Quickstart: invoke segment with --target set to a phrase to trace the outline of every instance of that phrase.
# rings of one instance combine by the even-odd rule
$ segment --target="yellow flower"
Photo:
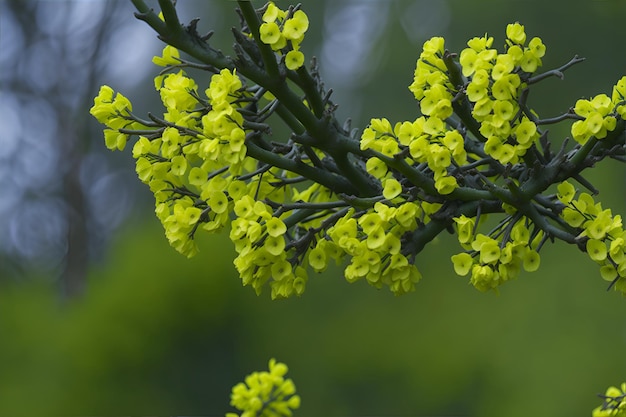
[[[278,26],[275,22],[271,21],[272,22],[267,22],[262,24],[259,29],[261,41],[266,44],[271,45],[277,43],[282,35]]]
[[[574,186],[570,183],[566,181],[564,181],[557,186],[558,194],[557,192],[557,197],[562,203],[567,204],[571,202],[575,195],[575,190]]]
[[[166,45],[163,50],[161,56],[157,56],[153,57],[152,62],[159,66],[164,66],[177,65],[181,63],[179,56],[179,51],[174,47],[170,45]]]
[[[290,19],[286,20],[283,27],[282,35],[286,38],[290,40],[296,41],[300,41],[304,37],[304,33],[308,30],[309,22],[307,15],[301,10],[297,10]]]
[[[491,47],[493,43],[494,38],[490,37],[486,34],[482,37],[477,37],[473,38],[467,42],[467,45],[475,51],[480,53],[481,51]]]
[[[402,191],[402,187],[400,183],[394,178],[390,178],[385,181],[384,182],[383,196],[388,200],[390,200],[400,195]]]
[[[308,255],[309,265],[317,272],[321,272],[326,269],[327,265],[327,258],[325,250],[318,245],[318,246],[311,250]]]
[[[265,239],[263,247],[266,251],[272,255],[277,256],[281,255],[284,251],[285,247],[285,241],[282,236],[276,237],[270,236]]]
[[[462,50],[461,52],[459,61],[462,67],[462,72],[464,76],[468,77],[472,75],[477,69],[481,68],[481,63],[475,50],[470,48]]]
[[[182,70],[175,74],[167,74],[163,80],[163,85],[159,90],[162,101],[166,108],[171,109],[169,108],[180,110],[190,110],[197,106],[198,101],[190,93],[197,90],[197,86],[194,80],[186,76]]]
[[[435,187],[440,195],[446,195],[451,193],[459,186],[455,177],[449,176],[440,176],[435,182]]]
[[[284,235],[286,233],[287,229],[283,221],[276,217],[273,217],[266,222],[266,227],[267,233],[271,236],[276,237]]]
[[[285,12],[277,7],[274,2],[269,2],[267,8],[262,17],[263,22],[273,22],[278,19],[283,19],[285,15]]]
[[[473,260],[471,256],[467,253],[462,253],[451,256],[451,259],[453,263],[455,272],[458,275],[462,276],[466,276],[469,272],[473,264]]]
[[[425,42],[423,45],[423,53],[427,56],[438,54],[443,54],[445,41],[443,37],[433,37]]]
[[[118,150],[123,151],[127,143],[128,135],[120,133],[116,130],[109,129],[105,129],[104,131],[105,145],[108,149],[113,150]]]
[[[515,129],[515,136],[518,144],[522,145],[525,147],[530,147],[534,138],[538,135],[536,135],[537,129],[536,124],[524,116],[522,120]]]
[[[594,239],[589,239],[586,244],[586,249],[589,256],[593,261],[600,262],[605,260],[607,256],[607,249],[606,245],[603,241]]]
[[[297,50],[290,50],[285,56],[285,64],[288,69],[292,70],[296,70],[301,67],[304,63],[304,55],[301,51]]]
[[[540,58],[544,56],[545,54],[546,48],[541,39],[537,37],[533,37],[529,43],[528,47],[531,52],[535,57]]]
[[[532,51],[524,52],[522,60],[520,64],[522,70],[526,72],[531,73],[535,72],[542,63],[540,58],[536,57]]]
[[[530,272],[536,271],[540,265],[540,255],[534,250],[528,250],[523,258],[523,267],[525,271]]]
[[[224,192],[220,191],[212,191],[207,203],[213,212],[220,214],[225,213],[228,207],[228,200]]]
[[[526,39],[526,35],[524,31],[524,26],[517,22],[512,24],[508,24],[506,30],[506,35],[509,40],[516,44],[523,45]]]

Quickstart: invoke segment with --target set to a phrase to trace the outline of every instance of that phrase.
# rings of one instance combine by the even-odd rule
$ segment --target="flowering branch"
[[[393,124],[386,119],[373,119],[361,132],[336,119],[335,107],[322,83],[315,59],[307,69],[301,48],[310,21],[299,5],[283,11],[271,2],[259,10],[247,1],[237,1],[242,28],[234,30],[234,59],[210,46],[210,35],[199,36],[195,21],[182,25],[171,0],[160,0],[161,18],[141,0],[133,0],[139,18],[152,27],[167,45],[154,62],[166,68],[154,79],[166,112],[147,121],[134,116],[129,100],[105,86],[96,99],[91,113],[106,126],[104,139],[108,148],[123,150],[129,137],[137,137],[133,150],[138,176],[155,193],[156,211],[172,247],[190,257],[198,251],[193,237],[197,231],[216,232],[227,226],[238,254],[234,263],[244,283],[259,292],[268,285],[274,298],[303,293],[310,270],[322,272],[332,260],[347,260],[344,276],[350,283],[362,279],[377,288],[387,287],[397,295],[413,290],[421,275],[414,262],[423,248],[445,229],[456,233],[462,251],[451,258],[456,273],[469,276],[476,289],[497,291],[500,285],[518,276],[521,270],[534,271],[540,266],[539,252],[546,242],[561,241],[578,247],[600,265],[601,275],[614,289],[626,294],[626,236],[620,216],[601,206],[591,194],[577,191],[572,181],[594,192],[596,188],[583,177],[584,172],[607,157],[622,160],[626,152],[626,76],[616,83],[611,96],[604,94],[581,100],[560,116],[542,119],[531,109],[529,92],[534,85],[552,76],[563,77],[563,72],[584,59],[576,56],[561,67],[538,74],[546,48],[540,38],[528,39],[521,23],[507,25],[505,50],[492,49],[493,37],[472,38],[459,54],[445,50],[445,39],[436,37],[425,42],[409,89],[419,103],[421,116]],[[571,135],[555,154],[544,124],[571,123]],[[185,66],[206,70],[211,77],[199,85],[183,72]],[[500,216],[499,227],[481,234],[481,221],[487,216]],[[280,122],[292,132],[288,137],[275,137],[272,127]],[[180,59],[181,50],[199,62]]]

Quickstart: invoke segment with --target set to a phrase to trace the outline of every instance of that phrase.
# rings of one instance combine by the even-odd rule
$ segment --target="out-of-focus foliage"
[[[56,415],[75,414],[158,414],[177,411],[226,410],[230,381],[220,376],[225,372],[232,373],[238,348],[234,344],[243,318],[240,310],[232,307],[238,304],[236,289],[227,278],[233,273],[223,254],[209,263],[205,260],[182,262],[158,237],[159,230],[152,224],[144,232],[128,234],[121,238],[112,254],[110,265],[91,273],[91,289],[85,297],[63,306],[48,288],[35,285],[7,287],[2,293],[0,305],[0,361],[3,372],[0,381],[0,414]],[[213,251],[219,251],[219,242],[213,242]],[[134,249],[139,245],[144,249],[139,253]]]
[[[415,292],[399,299],[363,285],[349,286],[331,270],[312,277],[305,297],[274,303],[241,287],[231,263],[233,256],[225,235],[201,243],[203,256],[189,261],[175,253],[163,238],[161,226],[153,220],[144,225],[128,224],[115,241],[103,265],[91,268],[88,290],[83,298],[63,305],[49,285],[23,284],[2,285],[0,298],[0,415],[180,413],[218,415],[228,410],[230,388],[253,369],[262,369],[272,356],[286,363],[303,399],[298,415],[544,415],[557,416],[586,415],[601,402],[594,395],[624,380],[626,336],[626,305],[621,298],[603,292],[596,265],[570,247],[554,248],[546,256],[559,261],[542,265],[542,272],[522,277],[496,296],[480,294],[451,273],[441,274],[442,264],[449,270],[450,240],[444,238],[417,258],[425,277]],[[360,125],[376,115],[402,119],[415,116],[415,103],[407,89],[421,43],[430,36],[444,35],[454,50],[462,49],[464,40],[487,31],[499,37],[506,22],[518,20],[550,45],[550,58],[543,65],[551,68],[578,54],[588,60],[567,73],[565,81],[555,79],[545,85],[547,99],[539,111],[549,115],[581,97],[608,90],[626,66],[623,50],[625,2],[617,0],[595,1],[405,1],[308,1],[303,2],[313,22],[325,21],[326,27],[310,27],[307,37],[309,54],[321,57],[321,71],[329,86],[336,89],[340,111]],[[614,163],[596,171],[589,179],[602,190],[602,202],[624,216],[626,177],[623,164]],[[183,2],[188,18],[204,15],[200,8],[207,2]],[[364,77],[340,77],[352,58]],[[229,2],[217,2],[223,8],[220,16],[236,21]],[[343,23],[343,35],[330,36],[330,26]],[[92,140],[102,143],[98,131]]]
[[[211,255],[188,260],[174,253],[162,237],[155,220],[117,241],[108,265],[91,274],[92,289],[84,298],[64,307],[46,288],[18,287],[5,288],[0,298],[0,362],[3,372],[0,382],[0,414],[57,414],[181,413],[215,415],[227,411],[230,388],[252,369],[262,369],[271,356],[285,361],[303,399],[299,415],[422,414],[447,414],[520,416],[538,414],[565,416],[594,408],[598,402],[592,393],[604,391],[607,381],[620,381],[626,361],[619,354],[606,361],[607,350],[623,350],[626,307],[622,299],[600,292],[594,264],[568,262],[544,266],[545,274],[520,279],[496,297],[478,294],[459,277],[437,274],[440,264],[447,261],[449,242],[443,239],[422,255],[432,261],[424,268],[431,278],[423,280],[417,292],[400,298],[360,285],[351,286],[329,273],[312,277],[309,290],[303,298],[274,302],[244,290],[235,276],[225,236],[201,242],[201,249]],[[553,401],[554,397],[569,397],[567,402]]]

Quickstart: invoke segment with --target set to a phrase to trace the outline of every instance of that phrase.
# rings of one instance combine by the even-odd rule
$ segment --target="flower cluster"
[[[361,137],[360,146],[362,150],[370,149],[386,157],[392,158],[401,153],[408,151],[410,158],[406,158],[407,162],[412,165],[426,164],[433,176],[435,187],[440,195],[445,195],[450,193],[458,186],[456,178],[448,173],[453,164],[460,165],[467,163],[467,156],[464,146],[464,137],[455,129],[448,129],[443,120],[435,116],[426,117],[422,116],[413,121],[397,122],[393,128],[387,119],[372,119],[369,126],[365,129]],[[382,182],[384,198],[390,199],[397,196],[403,191],[401,185],[394,177],[393,173],[381,159],[375,156],[368,159],[366,166],[367,172]]]
[[[324,271],[330,258],[338,260],[347,254],[351,259],[345,270],[345,277],[350,283],[365,278],[369,284],[377,288],[388,287],[394,294],[399,295],[413,290],[415,285],[421,278],[421,274],[403,250],[409,244],[407,233],[415,229],[418,221],[422,222],[427,216],[426,211],[432,213],[433,207],[426,205],[424,208],[416,202],[404,202],[395,207],[377,201],[374,207],[356,216],[352,208],[327,231],[323,239],[318,240],[317,245],[310,251],[308,259],[311,267],[318,272]]]
[[[304,38],[305,33],[308,29],[309,23],[307,15],[301,10],[297,10],[294,12],[281,10],[273,2],[269,2],[267,8],[262,17],[263,22],[259,29],[261,41],[266,44],[271,46],[272,50],[279,52],[284,57],[286,67],[291,70],[295,70],[301,67],[304,62],[304,55],[300,50],[300,45]]]
[[[236,73],[224,70],[212,77],[209,88],[205,90],[206,100],[199,98],[197,84],[182,71],[158,76],[155,83],[166,111],[162,119],[155,122],[140,120],[131,114],[131,104],[119,93],[112,100],[113,90],[104,85],[95,99],[91,112],[97,119],[109,127],[105,132],[105,141],[110,148],[123,149],[130,133],[140,136],[132,150],[139,179],[150,187],[155,196],[157,217],[161,220],[170,244],[178,251],[188,256],[194,255],[198,251],[192,236],[199,226],[208,231],[220,230],[229,220],[228,210],[233,204],[227,190],[233,175],[243,172],[246,153],[243,118],[239,112],[237,100],[244,95],[242,83]],[[163,54],[167,63],[173,63],[178,55],[173,49],[166,47]],[[221,175],[219,170],[226,166],[229,170]]]
[[[578,100],[574,108],[574,112],[583,119],[573,123],[571,130],[572,137],[580,144],[584,144],[592,137],[599,139],[605,138],[609,132],[614,130],[616,126],[618,116],[626,120],[626,76],[623,76],[613,88],[612,98],[610,98],[605,94],[599,94],[590,100],[582,99]]]
[[[607,389],[604,395],[599,396],[604,399],[603,404],[599,406],[592,411],[592,417],[626,417],[626,382],[619,387],[620,388],[612,386]]]
[[[231,224],[230,238],[234,243],[238,255],[234,262],[244,285],[251,285],[259,295],[266,282],[270,281],[272,298],[287,297],[293,294],[301,295],[304,291],[307,279],[306,268],[297,265],[298,258],[294,250],[288,250],[286,238],[287,228],[282,218],[273,217],[271,207],[261,201],[256,201],[248,195],[244,195],[234,203],[234,213],[237,217]]]
[[[539,136],[536,125],[520,109],[518,101],[521,92],[526,86],[523,81],[541,65],[541,58],[545,53],[545,47],[540,38],[534,38],[525,46],[526,36],[523,25],[516,23],[507,25],[507,47],[505,52],[500,54],[496,49],[492,49],[493,37],[484,36],[471,39],[468,43],[468,47],[461,52],[459,61],[464,79],[455,83],[450,78],[449,70],[444,59],[444,38],[436,37],[426,42],[415,69],[414,81],[409,88],[420,103],[420,111],[427,116],[434,116],[444,120],[452,114],[452,101],[460,88],[471,104],[471,113],[474,119],[480,123],[480,133],[485,139],[484,149],[486,153],[504,164],[517,162],[520,156],[523,156]]]
[[[558,186],[558,199],[566,206],[561,213],[561,217],[570,226],[580,230],[578,239],[584,241],[587,254],[592,260],[601,265],[600,272],[603,279],[610,282],[614,289],[626,295],[626,231],[623,226],[621,215],[613,215],[610,209],[603,209],[601,203],[596,203],[591,195],[587,193],[580,193],[576,199],[576,190],[573,185],[566,181]]]
[[[414,80],[409,89],[420,104],[420,111],[424,115],[413,122],[406,122],[396,124],[396,138],[403,147],[408,147],[414,162],[418,164],[426,163],[431,170],[437,191],[443,195],[450,194],[458,186],[456,178],[448,174],[451,164],[463,164],[467,162],[463,136],[456,130],[451,129],[445,124],[445,120],[453,114],[452,100],[457,91],[450,79],[448,69],[443,59],[445,43],[443,37],[434,37],[424,43],[422,52],[417,62],[414,74]],[[371,133],[366,130],[361,141],[361,148],[367,148],[367,140]]]
[[[107,86],[102,86],[97,97],[94,100],[94,105],[91,109],[91,113],[99,122],[107,127],[104,131],[105,144],[108,149],[124,151],[129,135],[119,130],[141,128],[142,125],[133,120],[130,116],[132,109],[132,104],[127,98],[120,93],[115,93],[111,87]]]
[[[434,37],[424,43],[422,52],[416,64],[416,68],[414,74],[414,80],[409,89],[420,103],[420,110],[423,115],[445,119],[453,114],[452,104],[453,94],[456,94],[456,90],[449,78],[448,70],[443,60],[443,56],[445,49],[445,40],[441,37]]]
[[[465,276],[471,272],[471,284],[480,291],[497,290],[499,286],[509,280],[516,278],[522,268],[526,271],[530,272],[538,270],[540,259],[537,249],[543,235],[542,231],[532,234],[528,227],[529,220],[520,216],[512,216],[508,222],[504,222],[492,233],[494,237],[475,232],[476,220],[463,215],[454,219],[456,225],[459,243],[468,251],[451,256],[455,271],[458,275]]]
[[[530,114],[524,114],[519,103],[521,92],[526,86],[525,80],[541,65],[541,61],[546,49],[540,38],[535,37],[526,45],[526,36],[523,25],[515,23],[507,25],[506,34],[506,48],[503,54],[492,48],[493,38],[487,36],[471,39],[468,43],[468,47],[461,52],[459,61],[461,65],[463,74],[467,79],[464,89],[467,98],[472,104],[472,115],[480,124],[480,133],[485,139],[484,152],[503,164],[517,162],[535,142],[540,137]]]
[[[269,359],[269,372],[255,372],[247,376],[244,382],[239,383],[233,387],[231,397],[231,405],[243,413],[227,413],[225,417],[289,417],[293,415],[293,411],[300,407],[300,397],[295,394],[296,390],[293,380],[284,378],[289,369],[285,364]]]

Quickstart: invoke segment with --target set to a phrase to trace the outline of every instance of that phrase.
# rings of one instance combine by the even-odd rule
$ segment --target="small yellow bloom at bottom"
[[[489,288],[488,283],[497,277],[495,275],[495,271],[491,267],[487,265],[483,265],[475,264],[472,268],[472,283],[480,289],[487,284],[486,288]]]
[[[255,417],[260,416],[289,417],[293,415],[293,411],[300,406],[300,397],[295,394],[296,390],[295,385],[291,379],[285,379],[284,377],[288,370],[287,366],[272,359],[269,364],[269,371],[255,372],[247,376],[244,381],[237,384],[232,388],[230,404],[238,410],[242,412],[241,416]],[[225,417],[240,417],[235,413],[227,413]]]

